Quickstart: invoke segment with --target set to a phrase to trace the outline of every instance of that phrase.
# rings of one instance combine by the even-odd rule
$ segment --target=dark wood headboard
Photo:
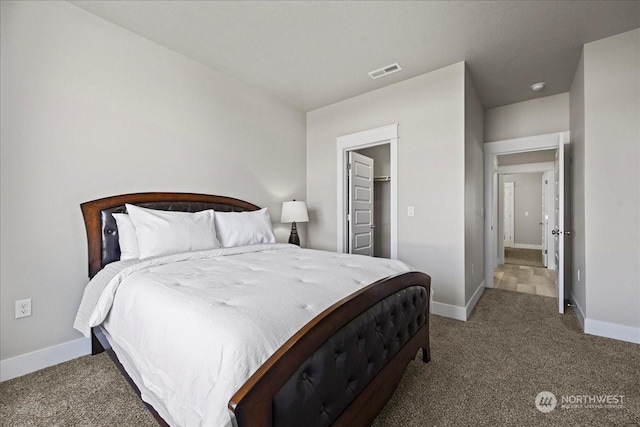
[[[120,251],[117,227],[113,213],[126,212],[125,205],[127,203],[149,208],[155,209],[190,212],[196,212],[208,209],[227,212],[232,211],[249,211],[258,210],[259,207],[251,203],[237,199],[223,196],[189,193],[148,192],[150,193],[136,193],[113,196],[86,202],[81,204],[87,234],[89,275],[90,279],[106,265],[120,259]]]

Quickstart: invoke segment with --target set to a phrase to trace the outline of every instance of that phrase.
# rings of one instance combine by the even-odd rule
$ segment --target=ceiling
[[[484,106],[490,108],[568,91],[579,60],[582,44],[640,27],[640,1],[343,1],[337,2],[295,1],[81,1],[70,1],[83,9],[306,111],[311,110],[465,60]],[[401,63],[402,71],[373,81],[366,73],[395,62]],[[539,81],[548,83],[544,91],[533,93],[529,85]]]

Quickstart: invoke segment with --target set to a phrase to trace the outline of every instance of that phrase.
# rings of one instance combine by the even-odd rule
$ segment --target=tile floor
[[[555,271],[544,268],[516,265],[505,264],[497,267],[494,271],[494,288],[550,297],[556,297]]]

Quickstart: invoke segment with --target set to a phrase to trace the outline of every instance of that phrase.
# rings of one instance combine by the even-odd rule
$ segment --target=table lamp
[[[282,208],[281,219],[281,223],[292,223],[291,233],[289,239],[289,243],[301,246],[296,224],[298,222],[307,222],[309,221],[306,203],[303,201],[296,201],[295,199],[292,201],[283,202]]]

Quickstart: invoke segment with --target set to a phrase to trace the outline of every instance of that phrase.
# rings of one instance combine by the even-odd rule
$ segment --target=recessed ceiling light
[[[378,69],[372,71],[368,73],[371,78],[373,79],[377,79],[384,76],[400,71],[402,69],[398,63],[394,63]]]
[[[539,82],[532,85],[531,86],[531,90],[535,92],[539,92],[539,91],[543,90],[546,84],[545,82]]]

